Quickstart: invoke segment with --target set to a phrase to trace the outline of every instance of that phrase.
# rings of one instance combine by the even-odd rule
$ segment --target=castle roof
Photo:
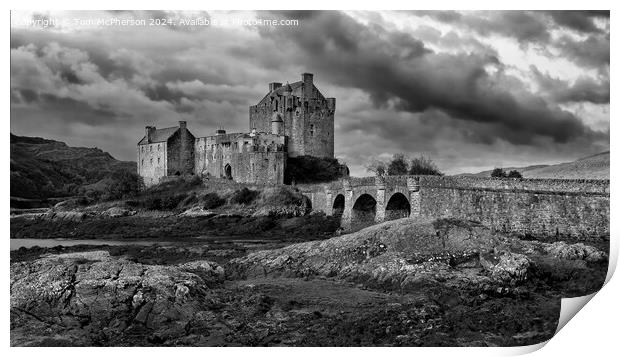
[[[142,145],[151,143],[160,142],[165,142],[173,135],[174,135],[179,128],[178,125],[174,127],[164,128],[160,129],[156,129],[152,132],[150,136],[150,141],[146,136],[141,139],[138,145]]]
[[[282,114],[278,112],[274,112],[274,114],[272,116],[271,122],[283,122],[282,115]]]
[[[281,94],[287,90],[289,91],[293,91],[293,90],[298,88],[302,86],[303,82],[302,81],[298,81],[291,84],[288,83],[284,86],[279,87],[272,92],[270,93]]]

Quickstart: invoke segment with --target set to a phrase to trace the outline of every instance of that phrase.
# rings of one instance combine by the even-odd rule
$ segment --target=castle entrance
[[[228,179],[232,179],[232,169],[230,165],[231,164],[226,164],[224,169],[225,173],[225,177]]]

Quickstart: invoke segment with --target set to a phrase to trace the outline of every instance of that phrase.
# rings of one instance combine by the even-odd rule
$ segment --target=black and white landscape
[[[610,11],[62,11],[11,12],[11,237],[10,300],[11,346],[525,346],[549,340],[557,329],[561,298],[588,295],[601,289],[607,273],[609,249],[610,85]]]

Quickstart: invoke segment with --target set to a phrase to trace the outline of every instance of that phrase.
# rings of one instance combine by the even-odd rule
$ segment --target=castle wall
[[[162,177],[166,176],[167,172],[167,149],[165,141],[151,144],[139,145],[137,149],[138,165],[138,173],[143,179],[145,186],[151,186],[158,183]]]
[[[195,140],[193,135],[186,128],[181,128],[173,135],[168,139],[167,152],[167,175],[176,175],[193,174],[195,161],[194,156],[194,150]]]
[[[259,133],[252,137],[247,134],[226,134],[200,138],[196,138],[195,149],[195,159],[196,173],[221,178],[227,177],[226,166],[230,165],[230,177],[237,182],[248,183],[283,184],[284,173],[286,162],[286,137],[267,133]]]

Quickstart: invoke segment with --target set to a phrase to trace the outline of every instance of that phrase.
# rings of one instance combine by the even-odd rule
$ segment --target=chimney
[[[149,142],[151,141],[152,134],[156,129],[156,127],[154,126],[146,126],[145,129],[145,135],[148,143]]]
[[[277,82],[273,82],[269,84],[269,93],[273,92],[273,91],[282,86],[282,83]]]
[[[313,74],[309,73],[303,73],[302,75],[303,89],[302,93],[304,98],[308,99],[312,97],[313,89],[312,91],[313,85]]]
[[[186,122],[187,121],[179,121],[179,126],[181,129],[185,129],[187,127]]]
[[[313,74],[311,73],[303,73],[302,76],[302,80],[304,84],[308,85],[312,85],[313,81]]]

